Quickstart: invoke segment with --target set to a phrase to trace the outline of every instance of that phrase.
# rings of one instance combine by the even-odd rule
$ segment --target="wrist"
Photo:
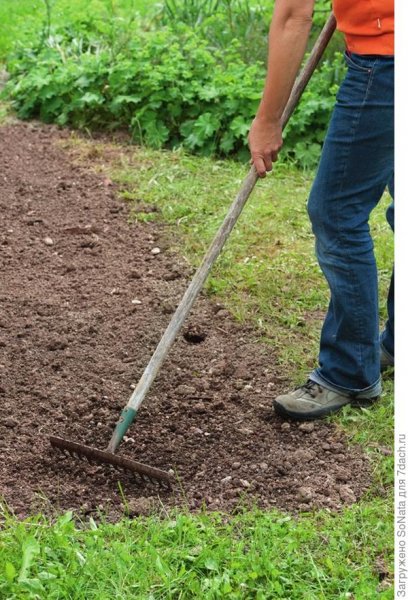
[[[281,121],[281,114],[277,114],[268,110],[264,109],[261,104],[258,110],[255,117],[257,121],[266,125],[280,125]]]

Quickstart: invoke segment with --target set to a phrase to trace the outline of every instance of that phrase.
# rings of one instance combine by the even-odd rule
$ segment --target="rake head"
[[[118,469],[139,475],[143,481],[157,482],[162,486],[171,489],[173,479],[171,475],[165,471],[158,469],[112,453],[70,441],[51,435],[49,439],[52,447],[57,448],[67,455],[76,457],[80,459],[84,459],[91,463],[97,463],[111,465]]]

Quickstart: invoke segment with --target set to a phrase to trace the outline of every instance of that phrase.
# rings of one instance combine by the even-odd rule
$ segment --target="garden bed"
[[[37,124],[12,123],[1,127],[0,160],[3,181],[0,193],[0,279],[0,437],[1,441],[0,494],[20,517],[39,509],[51,512],[74,508],[87,515],[102,509],[114,520],[124,512],[139,514],[177,505],[196,511],[205,503],[210,510],[231,510],[243,503],[294,511],[324,507],[333,511],[358,500],[370,485],[370,462],[358,446],[350,446],[333,425],[323,422],[299,425],[285,422],[271,410],[272,398],[290,385],[275,361],[270,347],[257,340],[257,332],[234,321],[225,307],[202,295],[119,451],[127,456],[176,473],[178,481],[171,493],[95,466],[68,459],[50,449],[48,435],[53,434],[105,448],[119,414],[159,340],[191,276],[189,265],[171,250],[167,225],[154,222],[127,224],[128,206],[116,196],[115,186],[109,178],[92,172],[92,165],[79,167],[59,143],[70,132]]]

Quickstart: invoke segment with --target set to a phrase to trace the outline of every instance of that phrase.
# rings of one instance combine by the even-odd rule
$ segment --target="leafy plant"
[[[207,40],[209,45],[218,48],[227,49],[233,42],[243,60],[252,63],[260,60],[265,62],[267,54],[267,39],[271,10],[261,3],[248,0],[166,0],[159,7],[156,18],[158,27],[168,26],[177,31],[180,24],[189,26]]]
[[[136,28],[132,36],[127,35],[127,25],[119,20],[110,25],[120,43],[113,44],[111,32],[76,30],[68,27],[52,30],[44,46],[19,50],[9,62],[10,80],[6,89],[20,118],[39,118],[45,121],[82,128],[127,129],[136,142],[157,148],[182,146],[190,151],[204,155],[232,156],[248,160],[247,134],[261,97],[265,68],[261,61],[247,65],[241,56],[239,41],[232,41],[227,49],[214,50],[203,37],[186,25],[179,25],[177,33],[170,28],[148,31]],[[284,155],[308,168],[316,163],[343,67],[340,55],[336,55],[332,62],[326,61],[312,79],[299,107],[286,131],[286,148]]]

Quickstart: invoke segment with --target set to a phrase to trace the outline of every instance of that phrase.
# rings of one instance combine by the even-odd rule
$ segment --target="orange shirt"
[[[344,33],[347,47],[350,52],[361,54],[394,55],[394,0],[333,0],[333,10],[337,20],[337,29]]]

